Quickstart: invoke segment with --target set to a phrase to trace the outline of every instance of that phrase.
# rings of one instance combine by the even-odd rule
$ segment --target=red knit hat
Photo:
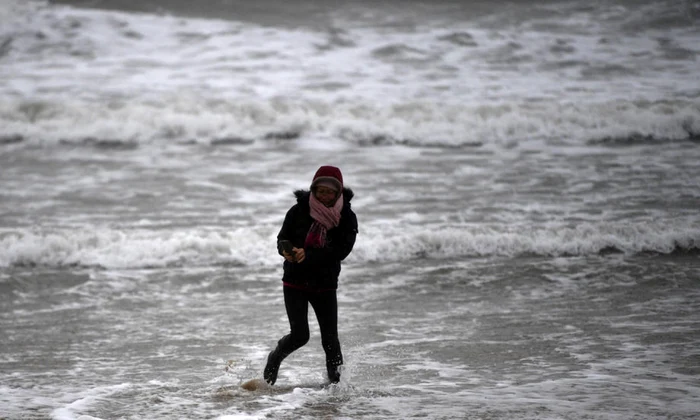
[[[343,179],[342,174],[339,168],[332,166],[321,166],[317,171],[314,176],[311,186],[312,189],[319,185],[324,185],[335,189],[340,192],[343,188]]]

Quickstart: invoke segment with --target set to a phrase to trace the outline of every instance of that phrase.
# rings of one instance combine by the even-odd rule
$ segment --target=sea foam
[[[646,252],[664,254],[679,252],[697,252],[700,248],[700,227],[693,224],[678,223],[674,224],[659,223],[621,224],[601,222],[583,224],[579,226],[538,226],[518,229],[501,226],[453,226],[449,227],[368,225],[364,227],[348,260],[352,263],[407,261],[422,258],[438,259],[443,258],[534,255],[541,256],[581,256],[614,253],[634,254]],[[273,266],[282,262],[276,250],[275,230],[271,227],[265,231],[241,228],[233,232],[214,232],[195,229],[173,231],[119,230],[106,228],[90,230],[16,231],[4,232],[0,240],[0,267],[23,266],[40,266],[57,267],[76,266],[116,268],[183,267],[218,265]]]
[[[397,144],[432,146],[510,145],[535,138],[574,143],[696,140],[700,134],[700,104],[694,76],[696,33],[685,25],[665,31],[631,35],[620,32],[614,44],[600,37],[602,21],[573,9],[571,22],[555,22],[577,29],[566,36],[533,27],[504,26],[495,34],[487,22],[425,22],[421,30],[408,32],[337,20],[346,27],[331,31],[258,26],[252,23],[73,8],[36,1],[25,3],[13,1],[1,9],[0,54],[0,144],[141,145],[163,142],[239,145],[259,141],[286,141],[306,137],[332,137],[358,145]],[[346,39],[327,48],[328,37]]]
[[[533,104],[515,102],[507,105],[465,105],[415,101],[386,106],[377,106],[366,102],[332,103],[309,100],[278,99],[269,101],[249,99],[213,103],[202,97],[172,93],[159,99],[109,102],[97,106],[89,102],[62,100],[24,100],[0,102],[0,119],[3,127],[0,143],[95,145],[114,143],[138,145],[184,143],[243,145],[255,142],[292,141],[301,137],[317,137],[334,138],[351,145],[366,146],[400,144],[418,147],[444,146],[509,145],[512,141],[521,142],[544,139],[569,144],[659,142],[697,140],[700,136],[700,103],[682,100],[653,102],[617,101],[583,104],[563,104],[555,102]]]

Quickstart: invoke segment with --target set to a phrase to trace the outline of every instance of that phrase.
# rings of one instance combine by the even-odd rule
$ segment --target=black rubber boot
[[[335,384],[339,382],[340,380],[340,369],[342,365],[328,364],[327,365],[327,372],[330,383]]]
[[[270,352],[268,356],[267,363],[263,375],[264,379],[268,384],[272,385],[276,382],[280,365],[284,358],[280,353],[278,347],[276,349]]]

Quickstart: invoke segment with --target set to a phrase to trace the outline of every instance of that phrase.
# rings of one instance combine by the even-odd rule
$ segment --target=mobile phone
[[[280,240],[279,243],[283,250],[289,254],[293,256],[294,255],[293,250],[293,246],[290,240]]]

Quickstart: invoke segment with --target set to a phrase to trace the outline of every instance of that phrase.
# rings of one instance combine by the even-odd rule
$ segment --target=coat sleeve
[[[335,244],[332,244],[331,251],[334,255],[334,257],[341,261],[345,259],[351,252],[355,243],[358,230],[358,224],[356,216],[354,212],[350,211],[348,215],[348,220],[347,227],[339,239],[339,243]]]
[[[282,248],[280,244],[280,240],[293,240],[294,226],[293,228],[297,205],[293,205],[287,212],[281,229],[277,236],[277,250],[279,255],[283,255]]]

